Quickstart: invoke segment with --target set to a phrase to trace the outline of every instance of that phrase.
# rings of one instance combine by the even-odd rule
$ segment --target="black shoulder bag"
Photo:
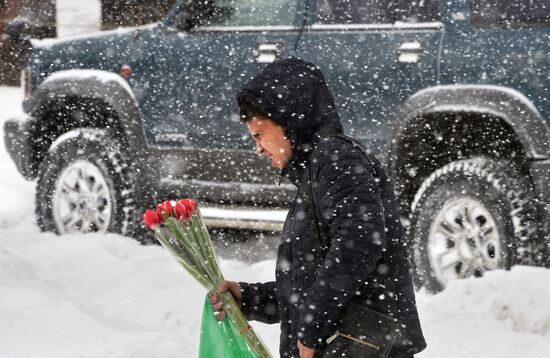
[[[352,300],[343,317],[337,322],[335,332],[326,339],[326,349],[319,355],[315,354],[315,358],[331,358],[336,357],[359,358],[387,358],[394,343],[399,335],[399,323],[397,319],[369,307],[368,302],[359,302]],[[324,256],[322,243],[328,244],[328,240],[323,240],[323,230],[320,230],[316,203],[312,187],[311,164],[308,169],[309,175],[308,193],[311,198],[308,202],[312,220],[310,220],[315,256],[318,270],[324,261]],[[394,298],[396,297],[395,285],[388,275],[384,281],[385,289],[394,293]],[[369,163],[372,161],[365,152],[363,147],[346,137],[338,135],[337,137],[347,141],[360,149]],[[385,221],[385,211],[381,197],[380,201]],[[396,303],[394,299],[390,305],[396,308]],[[395,308],[391,311],[398,312]],[[374,172],[376,178],[378,173]]]

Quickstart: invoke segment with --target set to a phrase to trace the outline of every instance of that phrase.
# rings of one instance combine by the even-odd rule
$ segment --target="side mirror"
[[[30,47],[30,34],[31,26],[28,20],[21,17],[17,17],[8,23],[5,28],[5,35],[12,44],[17,47]]]

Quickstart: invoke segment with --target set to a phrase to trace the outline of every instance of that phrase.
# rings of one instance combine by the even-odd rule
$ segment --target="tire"
[[[485,271],[496,269],[508,269],[515,264],[531,264],[532,246],[537,237],[536,209],[533,204],[533,191],[531,185],[518,174],[511,163],[504,161],[494,161],[480,157],[450,163],[432,173],[422,184],[415,197],[411,207],[409,237],[412,241],[416,284],[424,287],[431,293],[441,292],[451,280],[475,276],[482,276]]]
[[[53,143],[39,167],[36,198],[36,214],[37,222],[42,231],[51,231],[59,234],[97,232],[111,232],[136,237],[142,241],[140,234],[136,179],[127,154],[118,141],[105,129],[81,128],[65,133]]]

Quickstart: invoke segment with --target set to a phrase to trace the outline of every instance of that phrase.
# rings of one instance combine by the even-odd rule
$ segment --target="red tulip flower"
[[[157,208],[159,208],[165,213],[169,216],[173,215],[172,214],[172,206],[170,201],[168,200],[162,203],[157,205]]]
[[[151,210],[147,209],[143,216],[143,220],[145,224],[149,229],[153,229],[156,227],[160,225],[159,217],[158,217],[157,213]]]
[[[174,215],[177,219],[182,220],[186,220],[190,218],[191,212],[187,209],[188,208],[181,203],[182,202],[177,202],[174,207]]]
[[[165,202],[158,204],[156,208],[156,213],[158,216],[161,223],[165,223],[164,217],[163,213],[169,216],[173,215],[172,214],[172,206],[170,202],[171,201],[165,201]]]
[[[156,211],[156,214],[160,223],[164,224],[165,222],[164,217],[162,213],[162,210],[158,207],[157,206],[155,213]]]
[[[191,199],[182,199],[177,202],[180,203],[185,206],[188,211],[190,214],[195,210],[196,206],[196,201]]]

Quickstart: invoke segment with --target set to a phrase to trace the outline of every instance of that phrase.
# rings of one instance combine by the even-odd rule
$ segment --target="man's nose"
[[[256,143],[256,151],[255,151],[257,155],[261,155],[264,151],[263,147],[258,143]]]

